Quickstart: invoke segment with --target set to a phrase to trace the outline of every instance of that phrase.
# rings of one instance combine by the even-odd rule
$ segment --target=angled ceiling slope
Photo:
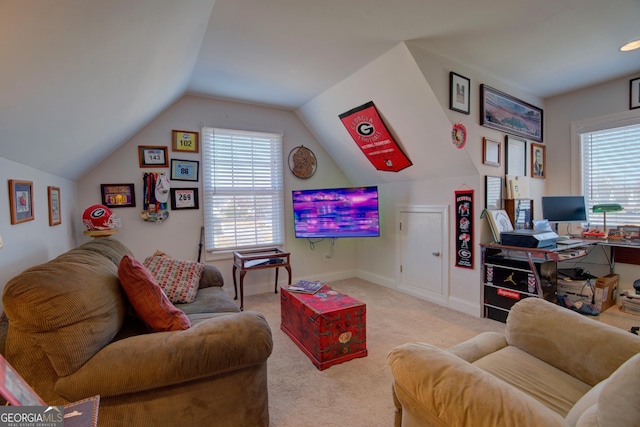
[[[298,109],[296,113],[325,148],[354,185],[371,185],[389,182],[472,175],[479,173],[466,151],[457,149],[451,142],[451,124],[442,107],[404,42],[396,46],[349,77]],[[386,126],[414,165],[399,172],[377,171],[363,154],[340,121],[338,115],[373,100]]]
[[[66,0],[43,2],[10,0],[0,3],[0,56],[4,59],[0,71],[0,156],[68,179],[76,179],[127,140],[184,93],[196,60],[215,0],[116,0],[104,1]]]

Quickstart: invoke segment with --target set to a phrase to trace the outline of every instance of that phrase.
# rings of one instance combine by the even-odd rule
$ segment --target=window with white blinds
[[[633,225],[640,226],[640,166],[640,124],[634,124],[625,126],[594,131],[581,134],[582,170],[582,178],[583,192],[587,203],[589,223],[593,225],[603,225],[603,213],[593,213],[592,209],[595,204],[619,204],[625,209],[620,212],[612,212],[607,214],[607,229],[619,225]]]
[[[282,245],[284,241],[282,134],[263,133],[204,127],[202,132],[205,239],[205,250],[212,252]]]

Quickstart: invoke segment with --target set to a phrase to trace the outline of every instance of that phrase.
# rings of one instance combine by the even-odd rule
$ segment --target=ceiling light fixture
[[[631,51],[640,48],[640,39],[636,39],[638,40],[631,41],[620,47],[619,50],[624,52],[627,51]]]

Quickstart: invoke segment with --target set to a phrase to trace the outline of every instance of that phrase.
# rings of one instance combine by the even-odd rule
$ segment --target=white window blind
[[[589,222],[593,225],[603,225],[603,213],[593,213],[592,209],[595,204],[619,204],[623,207],[624,211],[607,214],[607,229],[619,225],[633,225],[640,226],[640,159],[640,123],[626,126],[594,131],[581,134],[582,156],[582,177],[583,191],[587,204]]]
[[[204,127],[202,132],[205,238],[205,247],[207,251],[223,251],[280,245],[284,244],[283,172],[282,134],[263,133]]]

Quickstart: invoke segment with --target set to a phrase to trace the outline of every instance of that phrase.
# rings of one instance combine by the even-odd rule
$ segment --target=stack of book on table
[[[290,292],[304,293],[307,294],[314,294],[320,290],[326,283],[319,281],[315,281],[299,280],[296,284],[285,287],[286,290]]]
[[[621,307],[622,311],[628,313],[636,315],[640,315],[640,295],[635,294],[637,295],[631,294],[629,290],[627,295],[621,293],[622,298],[621,299]]]

